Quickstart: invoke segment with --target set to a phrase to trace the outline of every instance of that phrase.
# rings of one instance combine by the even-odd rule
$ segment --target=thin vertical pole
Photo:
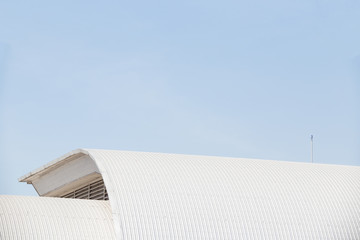
[[[313,135],[311,135],[311,161],[313,164]]]

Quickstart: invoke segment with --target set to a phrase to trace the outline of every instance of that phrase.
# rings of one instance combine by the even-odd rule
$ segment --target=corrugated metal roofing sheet
[[[115,235],[110,206],[108,201],[98,201],[71,199],[67,199],[44,197],[16,196],[10,196],[0,195],[0,239],[41,239],[45,240],[54,239],[115,239]]]
[[[78,154],[88,154],[96,162],[106,185],[113,214],[117,239],[360,239],[360,167],[272,161],[234,158],[120,151],[81,149],[72,152],[53,162],[54,165]],[[24,180],[47,169],[48,165],[22,178]]]
[[[127,239],[360,239],[360,167],[326,165],[218,157],[148,153],[97,150],[88,150],[89,154],[96,162],[103,176],[119,229],[117,233]]]

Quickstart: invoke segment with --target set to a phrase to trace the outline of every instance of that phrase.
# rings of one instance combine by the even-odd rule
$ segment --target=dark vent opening
[[[101,180],[94,182],[82,187],[75,190],[59,197],[63,198],[86,199],[99,200],[108,200],[108,195],[103,181],[101,178]]]

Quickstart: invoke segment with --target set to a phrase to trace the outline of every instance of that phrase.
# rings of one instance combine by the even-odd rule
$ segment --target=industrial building
[[[79,149],[70,152],[59,158],[21,177],[19,181],[33,185],[40,197],[20,196],[0,196],[0,239],[360,239],[360,167],[237,158],[173,154],[87,149]]]

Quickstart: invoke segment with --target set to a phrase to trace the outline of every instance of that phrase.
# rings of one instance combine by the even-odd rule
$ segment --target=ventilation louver
[[[108,195],[103,181],[102,179],[98,181],[97,181],[68,193],[60,197],[63,198],[68,198],[83,199],[102,200],[108,200]]]

